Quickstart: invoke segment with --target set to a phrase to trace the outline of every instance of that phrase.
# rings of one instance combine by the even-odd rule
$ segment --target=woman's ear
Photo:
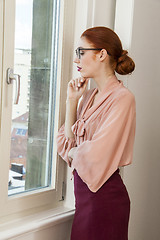
[[[106,49],[102,49],[100,52],[99,59],[100,57],[100,61],[104,61],[108,56]]]

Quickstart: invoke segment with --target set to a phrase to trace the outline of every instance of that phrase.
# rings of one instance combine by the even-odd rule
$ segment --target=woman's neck
[[[106,86],[111,80],[113,77],[114,76],[115,76],[114,72],[107,73],[103,74],[103,71],[102,73],[92,79],[95,81],[95,82],[97,86],[98,92],[99,93],[103,91],[103,90]]]

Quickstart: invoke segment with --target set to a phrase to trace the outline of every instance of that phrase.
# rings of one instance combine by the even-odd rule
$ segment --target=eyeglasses
[[[102,50],[102,48],[81,48],[79,47],[75,50],[77,58],[80,59],[81,59],[81,55],[84,54],[80,52],[83,50]]]

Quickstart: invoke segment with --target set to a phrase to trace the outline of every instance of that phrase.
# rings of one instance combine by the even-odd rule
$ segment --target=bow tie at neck
[[[97,92],[97,89],[94,89],[84,108],[82,113],[80,119],[77,120],[72,127],[72,131],[75,135],[80,137],[84,136],[85,132],[85,121],[101,106],[115,89],[121,87],[122,83],[122,81],[117,80],[117,79],[115,76],[109,84],[108,83],[107,90],[103,91],[102,95],[100,95],[99,99],[98,99],[96,104],[93,106],[91,106],[92,102],[93,102],[93,98]]]

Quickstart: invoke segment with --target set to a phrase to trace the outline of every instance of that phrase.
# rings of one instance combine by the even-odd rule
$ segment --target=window
[[[22,129],[17,129],[16,131],[16,135],[25,136],[27,131],[28,130]]]
[[[2,51],[0,51],[0,64],[1,88],[0,95],[1,99],[0,112],[1,127],[0,132],[0,187],[1,191],[0,208],[0,215],[1,219],[7,215],[14,218],[14,214],[18,212],[25,213],[26,209],[38,209],[43,206],[48,206],[53,207],[62,205],[62,189],[64,178],[64,169],[65,163],[57,161],[57,154],[55,144],[55,136],[54,132],[58,129],[59,103],[55,104],[60,94],[60,80],[57,84],[57,73],[61,80],[62,56],[62,40],[64,40],[63,23],[64,6],[62,2],[60,9],[60,0],[28,0],[30,1],[21,0],[11,1],[7,0],[0,3],[0,18],[5,20],[2,25],[0,21],[0,46]],[[14,98],[16,86],[15,81],[11,84],[6,84],[6,73],[8,68],[14,68],[14,73],[21,75],[21,85],[19,102],[18,106],[12,103],[12,94]],[[25,25],[23,18],[30,18]],[[26,30],[31,27],[30,32]],[[63,14],[58,14],[60,10]],[[16,14],[13,13],[16,8]],[[60,168],[60,172],[56,171]]]
[[[75,10],[76,2],[73,0],[69,1],[53,0],[33,0],[33,5],[39,3],[47,5],[52,2],[54,8],[48,8],[47,14],[52,13],[53,18],[50,24],[52,24],[52,42],[50,47],[44,44],[39,47],[40,53],[45,52],[43,60],[38,61],[38,52],[34,56],[37,64],[33,65],[32,59],[33,49],[26,47],[26,51],[20,47],[16,46],[15,36],[16,26],[15,18],[19,12],[15,13],[17,3],[23,5],[32,1],[20,0],[12,1],[11,0],[0,1],[0,100],[0,191],[1,195],[0,202],[0,216],[1,222],[16,220],[21,217],[43,211],[45,209],[51,209],[59,207],[74,205],[74,200],[69,198],[73,183],[69,181],[69,185],[66,189],[65,194],[65,200],[63,197],[65,186],[66,177],[65,170],[66,165],[63,160],[60,160],[57,154],[56,143],[56,134],[60,125],[64,122],[67,81],[72,78],[72,72],[74,48],[74,35],[75,31],[74,26]],[[41,138],[37,135],[37,143],[44,147],[44,155],[39,157],[43,160],[39,166],[45,166],[45,172],[42,172],[40,167],[40,175],[35,181],[33,186],[26,188],[27,180],[27,164],[30,160],[27,155],[30,144],[30,152],[34,142],[34,136],[30,136],[40,131],[45,130],[45,138]],[[8,68],[14,68],[14,74],[21,74],[21,89],[19,103],[19,107],[13,104],[14,94],[16,87],[15,81],[11,84],[6,84],[6,73]],[[31,131],[30,124],[35,122],[31,118],[36,110],[43,118],[37,120],[36,131]],[[31,98],[37,89],[39,94],[36,100],[38,105],[31,104]],[[40,76],[39,72],[47,74],[40,79],[41,89],[38,80],[34,82],[33,76]],[[41,151],[41,147],[36,146],[37,154]],[[27,94],[26,99],[26,103],[24,104],[23,94]],[[47,29],[45,41],[49,40],[47,36],[49,29]],[[44,100],[46,105],[42,104],[40,109],[39,106]],[[50,70],[50,77],[45,78]],[[27,16],[27,8],[23,15]],[[40,34],[36,40],[37,42],[41,36]],[[36,5],[36,9],[38,9],[40,5]],[[31,45],[33,47],[33,35]],[[23,61],[19,61],[22,56]],[[17,130],[20,135],[16,135]],[[34,173],[33,177],[37,178]],[[33,6],[31,9],[33,14]],[[48,52],[51,51],[49,57]],[[44,107],[48,104],[48,108]],[[39,185],[40,178],[42,180]],[[40,27],[44,26],[41,23]],[[43,157],[46,153],[46,158]],[[14,185],[11,184],[14,180]],[[30,115],[31,110],[33,114]],[[10,161],[11,157],[13,161]]]
[[[50,153],[52,150],[53,140],[52,136],[54,123],[54,98],[56,91],[56,67],[57,57],[56,53],[58,48],[58,31],[56,17],[58,13],[58,9],[55,8],[58,1],[49,0],[45,1],[40,0],[16,0],[15,31],[14,64],[14,72],[19,74],[21,76],[20,85],[20,96],[18,104],[12,104],[12,116],[11,139],[15,138],[15,142],[11,141],[10,160],[10,167],[9,171],[12,172],[12,179],[9,183],[8,190],[8,195],[12,194],[43,187],[47,187],[51,185],[52,156]],[[26,171],[24,178],[17,179],[18,168],[13,168],[12,163],[21,164]],[[22,190],[17,192],[18,184],[20,189]],[[29,71],[31,75],[27,75]]]

